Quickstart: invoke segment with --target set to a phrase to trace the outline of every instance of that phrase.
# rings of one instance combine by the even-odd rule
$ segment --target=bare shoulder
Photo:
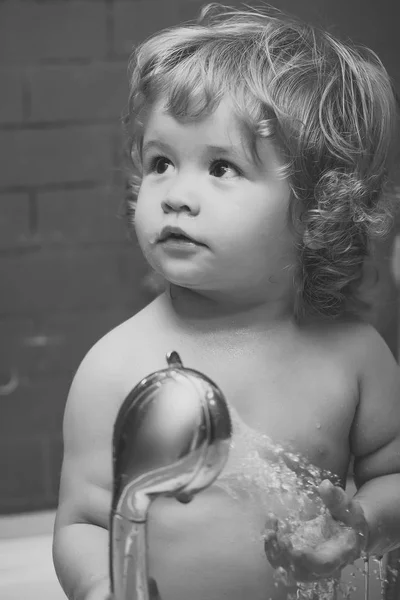
[[[351,357],[353,366],[361,369],[372,353],[378,353],[384,350],[385,356],[387,350],[391,356],[390,351],[383,339],[374,327],[362,320],[351,316],[345,316],[337,319],[329,319],[314,320],[307,323],[304,329],[305,337],[309,342],[320,350],[324,349],[327,351],[338,352],[342,355],[344,359]]]
[[[350,317],[340,319],[327,322],[323,324],[314,325],[309,328],[309,340],[318,352],[322,352],[338,356],[340,361],[348,366],[357,378],[359,389],[360,400],[365,401],[372,395],[390,397],[399,393],[399,377],[400,369],[390,349],[382,337],[373,326],[361,320]],[[377,393],[379,388],[382,393]]]
[[[151,314],[155,312],[151,305],[147,305],[144,309],[113,329],[97,341],[90,349],[84,357],[74,377],[67,403],[66,412],[66,419],[73,415],[74,421],[85,414],[87,418],[82,421],[89,426],[91,422],[87,413],[91,413],[96,422],[96,431],[99,431],[100,422],[104,421],[104,426],[109,427],[110,419],[133,386],[146,374],[147,365],[145,358],[155,341],[151,333]]]
[[[358,373],[360,385],[360,398],[368,396],[368,390],[374,384],[387,391],[392,387],[392,393],[395,389],[398,391],[400,369],[393,354],[383,338],[377,330],[371,325],[363,321],[351,320],[341,326],[345,328],[342,332],[343,338],[345,342],[344,351],[351,359]]]

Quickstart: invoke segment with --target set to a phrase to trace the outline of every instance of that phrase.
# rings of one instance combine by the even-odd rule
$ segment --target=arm
[[[64,458],[62,468],[59,503],[56,519],[53,548],[54,563],[61,585],[70,600],[104,600],[108,597],[109,587],[108,538],[108,524],[111,505],[112,459],[111,449],[113,424],[120,403],[114,383],[118,378],[114,376],[109,362],[111,354],[102,350],[103,342],[91,349],[83,361],[75,377],[68,397],[64,419]]]
[[[360,379],[360,402],[352,430],[351,441],[352,451],[355,457],[354,474],[357,491],[354,499],[358,501],[363,509],[368,526],[368,537],[366,551],[371,554],[380,555],[400,546],[400,369],[390,351],[380,336],[373,330],[368,330],[363,345],[362,367]]]

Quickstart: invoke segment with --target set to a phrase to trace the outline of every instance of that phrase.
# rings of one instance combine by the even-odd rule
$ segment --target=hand
[[[280,524],[274,516],[270,517],[267,523],[264,546],[267,557],[270,563],[274,568],[283,567],[292,581],[311,581],[329,577],[337,577],[345,566],[354,562],[363,552],[367,544],[367,525],[363,510],[359,502],[348,497],[343,489],[334,485],[328,480],[323,480],[318,489],[321,498],[328,510],[325,514],[304,522],[292,530],[288,524]]]

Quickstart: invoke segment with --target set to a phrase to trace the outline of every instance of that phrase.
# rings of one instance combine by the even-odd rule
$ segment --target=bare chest
[[[160,330],[148,331],[146,342],[141,348],[140,361],[134,370],[136,381],[132,381],[132,368],[126,375],[126,392],[143,377],[155,371],[166,367],[166,354],[174,349],[179,353],[184,366],[200,371],[212,379],[223,392],[229,405],[233,409],[245,426],[257,433],[265,435],[273,442],[301,455],[320,468],[345,476],[349,458],[349,435],[355,408],[354,384],[341,362],[333,361],[316,351],[314,356],[308,352],[301,355],[277,348],[262,349],[259,345],[231,346],[225,350],[218,345],[188,342],[180,336],[164,335]]]

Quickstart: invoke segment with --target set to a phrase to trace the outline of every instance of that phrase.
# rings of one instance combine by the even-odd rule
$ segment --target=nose
[[[194,216],[198,215],[200,208],[199,199],[194,191],[193,180],[189,183],[186,177],[185,180],[178,181],[169,189],[167,194],[162,203],[162,209],[164,213],[177,212],[184,212]]]

